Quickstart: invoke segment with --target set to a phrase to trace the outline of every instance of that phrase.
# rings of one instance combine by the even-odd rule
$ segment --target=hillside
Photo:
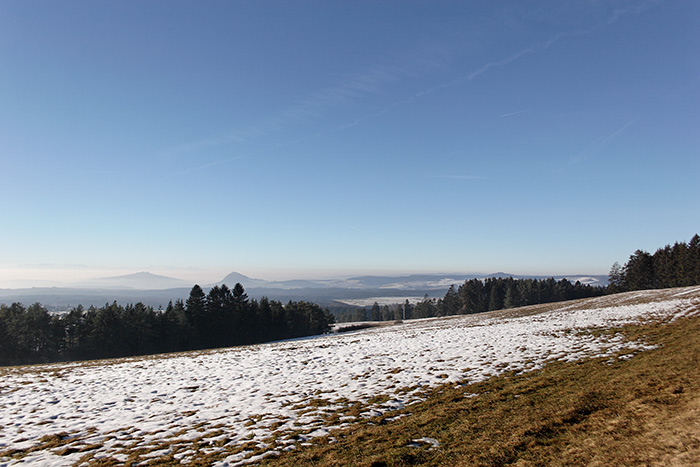
[[[150,461],[162,465],[182,462],[229,465],[265,458],[265,463],[288,465],[500,465],[572,464],[685,465],[700,460],[696,413],[700,408],[700,376],[696,367],[700,352],[699,340],[687,338],[700,331],[700,287],[629,293],[585,300],[458,317],[423,320],[359,332],[239,348],[152,357],[0,369],[0,462],[67,464],[99,460],[102,465]]]

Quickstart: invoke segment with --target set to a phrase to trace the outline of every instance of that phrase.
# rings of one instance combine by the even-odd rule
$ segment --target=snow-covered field
[[[409,304],[415,305],[424,300],[424,296],[392,296],[388,297],[374,297],[358,299],[336,299],[337,302],[353,306],[370,307],[376,302],[379,306],[402,304],[408,300]]]
[[[169,455],[186,463],[200,456],[216,456],[220,465],[236,465],[297,446],[357,420],[404,407],[421,400],[426,390],[444,383],[476,382],[509,370],[524,371],[539,368],[551,359],[572,360],[594,356],[626,357],[648,347],[642,342],[625,342],[619,334],[586,331],[592,328],[613,327],[649,319],[673,319],[699,311],[700,287],[662,291],[639,292],[553,306],[411,322],[352,333],[230,349],[108,361],[0,369],[0,465],[74,465],[108,457],[124,462],[129,458],[145,461]]]

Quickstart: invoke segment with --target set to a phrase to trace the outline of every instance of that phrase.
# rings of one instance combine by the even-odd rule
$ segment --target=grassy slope
[[[700,317],[680,319],[672,323],[630,327],[605,332],[621,332],[630,338],[658,345],[657,349],[640,353],[628,360],[601,358],[574,363],[551,363],[542,370],[521,375],[504,375],[485,382],[462,387],[446,386],[434,390],[427,401],[409,408],[410,416],[389,422],[383,416],[336,435],[336,443],[321,438],[312,446],[264,461],[263,465],[286,466],[314,465],[325,466],[366,466],[447,465],[451,466],[546,465],[700,465]],[[425,437],[437,439],[441,445],[436,449],[429,443],[411,443]],[[477,397],[464,397],[475,392]]]
[[[700,316],[669,322],[590,332],[623,333],[627,338],[657,345],[656,349],[639,353],[630,359],[596,358],[573,363],[551,362],[544,369],[519,375],[508,374],[480,383],[458,387],[445,385],[430,392],[425,402],[412,405],[403,411],[404,417],[390,422],[396,412],[362,422],[328,437],[315,439],[310,445],[277,457],[268,457],[261,464],[269,466],[396,466],[419,465],[431,466],[564,465],[700,465]],[[637,293],[597,299],[530,307],[491,313],[506,316],[536,314],[548,309],[574,306],[584,309],[606,303],[618,305],[638,303]],[[98,460],[90,454],[92,446],[85,446],[85,461],[91,465],[124,465],[111,458]],[[57,435],[48,437],[38,449],[51,448],[60,449],[69,441]],[[190,466],[210,465],[223,456],[200,453]],[[170,456],[151,459],[139,465],[180,465]],[[128,466],[137,461],[141,448],[130,448]],[[437,448],[428,443],[412,441],[430,437],[440,442]],[[652,300],[672,295],[678,291],[659,291]],[[6,453],[21,459],[27,452]],[[699,289],[692,294],[700,304]]]

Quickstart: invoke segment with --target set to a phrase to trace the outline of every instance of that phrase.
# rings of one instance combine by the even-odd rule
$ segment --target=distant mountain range
[[[545,279],[553,276],[513,275],[502,272],[491,274],[466,274],[462,273],[440,274],[421,274],[394,276],[359,276],[337,279],[301,280],[271,281],[251,278],[237,272],[233,272],[216,284],[232,286],[239,282],[247,289],[273,289],[336,288],[360,289],[399,290],[447,289],[453,284],[457,286],[470,279],[503,278],[512,277],[516,279],[524,279],[528,278]],[[607,276],[599,275],[569,275],[567,276],[554,276],[557,280],[566,278],[573,283],[577,281],[590,285],[607,285]]]
[[[442,297],[451,285],[457,287],[466,280],[497,277],[521,279],[530,278],[545,279],[553,276],[526,276],[509,274],[501,272],[492,274],[467,274],[461,273],[439,274],[421,274],[390,276],[361,276],[333,279],[272,281],[252,278],[236,272],[232,272],[216,284],[200,284],[206,291],[216,285],[226,284],[230,289],[237,283],[241,283],[250,298],[266,297],[284,302],[291,300],[306,300],[326,306],[341,306],[348,303],[364,303],[376,300],[385,303],[394,300],[398,303],[408,299],[420,299],[426,294],[434,298]],[[116,300],[121,303],[131,303],[142,302],[155,308],[166,307],[169,301],[185,300],[194,284],[183,280],[145,272],[126,275],[91,279],[61,287],[37,287],[18,289],[0,289],[0,303],[20,302],[26,304],[39,302],[53,310],[64,310],[81,304],[87,308],[91,305],[100,306]],[[594,285],[607,285],[607,275],[569,275],[553,277],[558,280],[565,277],[572,282]]]
[[[148,272],[141,272],[133,274],[109,277],[96,278],[72,284],[72,287],[85,288],[110,289],[122,289],[153,290],[179,288],[193,286],[188,281],[150,273]]]

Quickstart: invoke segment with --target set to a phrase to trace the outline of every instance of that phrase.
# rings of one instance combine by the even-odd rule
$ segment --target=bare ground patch
[[[627,465],[681,466],[700,465],[700,371],[697,366],[700,356],[700,316],[678,319],[672,323],[658,323],[624,327],[621,331],[629,339],[643,339],[658,346],[655,350],[642,352],[630,359],[595,358],[572,363],[552,362],[541,370],[519,375],[503,375],[482,383],[460,386],[448,385],[435,389],[425,401],[410,407],[410,415],[397,419],[381,417],[368,424],[334,433],[337,443],[302,449],[274,459],[266,459],[261,465],[278,466],[305,465],[336,466],[340,465],[391,466],[426,465],[482,466],[589,465],[594,466]],[[418,446],[412,440],[422,438],[435,439],[440,446],[425,444]]]

